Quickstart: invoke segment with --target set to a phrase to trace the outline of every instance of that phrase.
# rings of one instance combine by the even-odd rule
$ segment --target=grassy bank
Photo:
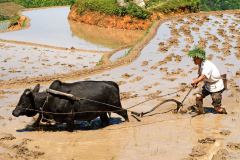
[[[81,14],[85,12],[86,11],[95,11],[103,13],[110,15],[116,15],[120,16],[129,15],[142,19],[145,19],[149,17],[153,11],[163,12],[166,13],[181,10],[186,10],[195,12],[199,10],[199,1],[201,0],[151,0],[147,1],[146,6],[146,8],[142,8],[133,3],[129,1],[128,0],[128,5],[127,5],[123,7],[118,6],[117,1],[115,0],[77,0],[76,5],[77,5],[79,14]]]
[[[76,2],[74,1],[76,0],[0,0],[0,21],[6,20],[10,20],[14,23],[19,16],[18,17],[18,12],[25,7],[26,8],[35,8],[40,7],[57,6],[71,5]]]
[[[23,7],[12,2],[7,2],[7,0],[3,1],[4,0],[1,0],[0,7],[1,8],[0,11],[0,21],[5,20],[11,20],[12,23],[15,23],[18,19],[19,18],[18,13],[20,10],[24,8],[25,7]]]
[[[95,11],[109,15],[115,15],[119,16],[130,15],[141,19],[145,19],[149,17],[150,14],[151,13],[146,10],[142,8],[131,2],[127,3],[129,4],[123,7],[118,6],[117,1],[115,0],[78,0],[76,3],[78,9],[78,13],[81,14],[87,11]]]
[[[197,12],[201,10],[204,11],[220,10],[233,9],[240,9],[240,0],[150,0],[146,1],[146,8],[142,9],[144,8],[139,7],[128,0],[125,0],[125,2],[128,2],[128,5],[124,7],[119,7],[116,0],[77,0],[76,3],[78,10],[79,14],[81,14],[85,12],[86,11],[95,11],[103,13],[110,15],[119,15],[117,16],[131,15],[131,16],[143,19],[148,18],[152,11],[153,12],[159,12],[166,13],[180,11]]]

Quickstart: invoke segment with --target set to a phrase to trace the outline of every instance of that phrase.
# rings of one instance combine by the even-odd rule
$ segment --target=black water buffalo
[[[27,89],[24,92],[21,96],[19,101],[16,107],[12,112],[13,116],[17,117],[23,115],[30,117],[34,116],[41,111],[45,112],[39,114],[39,117],[43,117],[47,119],[51,119],[60,123],[67,122],[68,129],[72,130],[74,126],[74,120],[90,121],[98,117],[100,117],[103,125],[108,125],[109,119],[107,112],[111,111],[116,113],[123,117],[128,122],[128,118],[127,111],[122,108],[120,100],[119,89],[118,85],[114,82],[110,81],[82,81],[71,83],[64,83],[56,79],[50,86],[49,88],[55,90],[71,94],[78,97],[85,98],[109,104],[114,106],[110,106],[86,100],[82,100],[78,101],[72,100],[65,96],[58,95],[52,94],[45,92],[39,92],[40,86],[38,83],[33,90]],[[52,114],[56,112],[58,114]],[[67,112],[69,114],[63,114]]]

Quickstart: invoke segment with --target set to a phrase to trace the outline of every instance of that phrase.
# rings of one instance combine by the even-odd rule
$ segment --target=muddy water
[[[30,28],[23,30],[5,33],[0,33],[0,39],[29,42],[33,43],[49,45],[69,48],[73,47],[78,48],[89,50],[111,50],[111,49],[100,44],[96,43],[89,42],[89,41],[79,37],[75,36],[73,32],[71,31],[69,23],[67,17],[70,10],[69,7],[60,7],[56,8],[40,9],[25,11],[21,14],[30,18]]]
[[[222,73],[228,72],[229,82],[229,90],[225,91],[223,95],[223,104],[229,113],[228,115],[224,115],[212,114],[209,110],[206,115],[201,115],[194,117],[190,117],[195,113],[181,114],[174,115],[170,112],[165,114],[160,113],[175,108],[175,104],[167,104],[158,108],[155,115],[144,117],[140,123],[131,118],[129,123],[122,123],[109,126],[103,129],[87,131],[79,130],[73,133],[69,133],[64,131],[59,132],[31,131],[22,130],[25,126],[31,122],[30,118],[24,117],[16,118],[11,116],[12,104],[16,96],[20,94],[7,94],[1,100],[0,114],[4,119],[0,121],[0,128],[6,132],[11,133],[18,138],[14,141],[0,143],[0,146],[11,151],[13,156],[17,153],[7,147],[20,142],[27,137],[32,139],[27,145],[28,150],[36,150],[37,148],[45,153],[40,159],[146,159],[168,159],[173,160],[186,158],[193,159],[212,159],[213,155],[221,148],[227,148],[230,153],[230,159],[239,159],[239,150],[233,150],[226,147],[227,143],[232,142],[240,143],[239,134],[239,99],[239,77],[235,74],[239,69],[239,60],[236,56],[239,54],[235,40],[239,35],[239,27],[238,22],[240,17],[236,14],[225,14],[220,16],[193,17],[165,22],[159,28],[157,34],[141,52],[141,55],[132,64],[107,71],[101,73],[87,78],[95,80],[112,80],[119,83],[121,93],[130,93],[130,96],[125,96],[122,102],[124,108],[131,106],[151,96],[161,95],[167,93],[175,91],[181,87],[185,87],[190,83],[191,79],[197,75],[197,71],[191,59],[186,56],[187,50],[193,48],[194,44],[198,44],[201,36],[206,38],[206,49],[208,57],[216,64]],[[145,111],[151,108],[164,99],[151,101],[132,109],[138,111]],[[195,146],[205,150],[204,155],[188,157]],[[207,137],[214,137],[217,141],[212,144],[200,144],[198,140]],[[185,103],[185,108],[195,103],[192,93]],[[211,110],[211,100],[209,97],[204,100],[204,107]],[[218,133],[224,129],[229,129],[231,132],[230,136],[224,136]],[[187,91],[177,94],[170,97],[181,100]],[[225,25],[234,25],[235,29],[231,31]],[[215,27],[224,30],[225,36],[222,36],[222,30],[215,31]],[[213,44],[220,46],[218,51],[215,47],[209,47]],[[24,154],[23,158],[35,159]],[[177,27],[177,33],[172,32],[174,27]],[[190,30],[191,27],[198,27],[199,29]],[[184,24],[189,27],[183,29]],[[6,101],[12,98],[12,102]],[[218,39],[212,38],[214,35]],[[208,28],[205,27],[208,22]],[[212,32],[207,34],[206,31]],[[198,92],[197,88],[194,92]],[[114,114],[113,118],[117,118]]]

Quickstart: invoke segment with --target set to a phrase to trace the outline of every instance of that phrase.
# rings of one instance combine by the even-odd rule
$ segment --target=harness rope
[[[178,93],[186,89],[180,89],[174,92],[163,95],[162,95],[152,98],[146,100],[136,104],[125,109],[135,108],[133,107],[135,107],[146,102],[156,99],[171,95]]]
[[[71,112],[59,113],[54,112],[46,111],[43,110],[45,106],[48,102],[48,95],[42,107],[40,107],[40,110],[34,109],[25,108],[25,110],[32,111],[34,111],[42,114],[42,119],[44,119],[44,118],[43,114],[62,115],[70,115],[86,113],[93,113],[112,112],[116,112],[125,110],[129,112],[133,115],[143,117],[143,115],[147,114],[154,111],[156,109],[161,105],[168,102],[174,102],[178,105],[177,106],[176,110],[178,111],[180,107],[182,107],[185,100],[189,95],[191,91],[194,88],[190,88],[189,92],[187,94],[184,98],[182,102],[180,102],[174,99],[169,99],[165,100],[150,110],[146,112],[143,112],[139,113],[128,109],[135,107],[148,101],[174,94],[178,93],[183,90],[185,90],[186,89],[181,89],[174,92],[163,95],[148,99],[132,106],[125,109],[117,106],[102,102],[86,98],[77,97],[71,94],[66,93],[50,89],[47,89],[46,92],[49,93],[58,95],[62,95],[75,101],[85,100],[88,101],[108,106],[119,109],[119,110],[100,111],[89,111],[73,112],[73,109],[71,109]]]

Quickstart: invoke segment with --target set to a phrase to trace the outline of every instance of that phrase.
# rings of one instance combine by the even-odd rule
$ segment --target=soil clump
[[[220,134],[226,136],[230,135],[231,133],[231,131],[229,130],[224,130],[220,131]]]
[[[227,160],[229,155],[229,152],[225,149],[221,149],[219,150],[218,150],[216,154],[215,153],[211,160]]]
[[[192,151],[189,155],[192,157],[199,157],[203,156],[207,154],[204,148],[206,147],[202,146],[196,146],[194,147],[193,147]]]
[[[231,142],[227,144],[227,146],[229,149],[236,150],[240,150],[240,143],[233,143]]]
[[[204,144],[211,144],[215,143],[216,139],[214,138],[206,137],[208,138],[200,139],[198,141],[199,143]]]

